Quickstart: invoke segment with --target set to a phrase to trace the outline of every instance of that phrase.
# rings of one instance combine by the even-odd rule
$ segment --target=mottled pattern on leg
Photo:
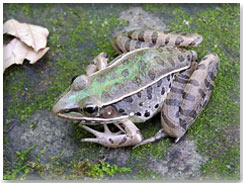
[[[195,70],[196,66],[193,66],[197,63],[193,62],[192,66],[188,69],[181,73],[177,75],[172,84],[172,86],[169,94],[168,95],[162,108],[161,115],[162,126],[165,132],[170,136],[174,137],[183,136],[186,131],[180,124],[180,120],[179,115],[180,117],[180,104],[181,106],[182,97],[184,93],[184,89],[189,80],[190,77],[193,71]]]
[[[113,39],[113,46],[115,50],[119,53],[122,53],[131,51],[135,49],[147,47],[153,47],[157,48],[163,46],[190,46],[195,47],[199,44],[200,44],[202,40],[202,36],[198,34],[194,33],[169,32],[166,32],[154,30],[135,30],[128,32],[124,32],[116,34]]]
[[[198,66],[187,70],[180,74],[178,76],[173,83],[171,90],[163,106],[161,115],[162,119],[162,125],[166,133],[171,136],[177,138],[182,137],[189,127],[195,120],[196,118],[201,112],[206,105],[210,97],[212,88],[218,71],[218,67],[219,59],[216,54],[209,54],[204,57]]]

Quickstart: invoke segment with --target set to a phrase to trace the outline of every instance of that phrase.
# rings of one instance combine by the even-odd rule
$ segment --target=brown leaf
[[[46,47],[47,41],[47,37],[49,33],[48,29],[45,28],[40,26],[30,24],[22,23],[21,23],[14,19],[9,19],[11,20],[6,21],[3,26],[3,34],[5,34],[6,33],[14,36],[17,37],[23,42],[34,49],[36,52]]]
[[[27,46],[17,38],[15,38],[7,45],[3,45],[3,69],[5,72],[5,69],[14,64],[22,64],[24,60],[25,59],[29,60],[31,64],[33,64],[43,56],[49,49],[49,47],[42,49],[37,52],[34,51],[33,48]]]

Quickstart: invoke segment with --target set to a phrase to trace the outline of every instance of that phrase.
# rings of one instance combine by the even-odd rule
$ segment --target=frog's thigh
[[[95,138],[86,138],[81,140],[84,142],[91,142],[98,143],[107,147],[115,148],[128,146],[132,146],[137,144],[143,140],[143,138],[139,130],[134,124],[134,123],[129,120],[125,120],[120,123],[120,124],[124,130],[114,133],[110,131],[106,124],[104,126],[104,134],[103,132],[99,132],[90,128],[91,127],[86,126],[82,126],[83,128],[91,133],[97,137]]]
[[[92,63],[87,66],[86,71],[86,75],[88,75],[88,76],[100,70],[102,70],[106,68],[108,63],[108,61],[107,54],[103,52],[100,53],[100,54],[93,59]]]
[[[179,138],[183,136],[186,132],[190,125],[192,124],[208,102],[215,79],[218,71],[218,67],[219,59],[216,54],[210,54],[205,56],[198,66],[198,67],[192,74],[187,83],[186,75],[180,74],[178,78],[174,81],[170,92],[163,106],[161,114],[162,125],[165,132],[169,135],[173,137]]]

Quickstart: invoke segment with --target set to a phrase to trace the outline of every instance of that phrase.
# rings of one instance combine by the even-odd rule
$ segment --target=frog
[[[91,61],[84,74],[74,78],[70,86],[57,100],[53,108],[54,114],[62,118],[78,123],[80,127],[94,135],[94,138],[85,138],[80,141],[85,142],[97,143],[110,148],[117,148],[131,146],[135,147],[149,143],[168,137],[174,138],[176,143],[185,135],[189,127],[193,124],[208,102],[210,98],[214,83],[218,72],[219,64],[219,56],[215,53],[210,53],[206,55],[199,61],[196,51],[189,49],[199,45],[203,39],[200,34],[175,31],[164,31],[149,29],[126,31],[115,34],[112,40],[112,46],[119,55],[110,62],[106,53],[102,52]],[[136,124],[148,121],[157,114],[160,114],[161,120],[161,129],[152,137],[145,139]],[[93,126],[103,126],[103,131],[95,130]],[[111,125],[115,126],[116,131],[111,130]]]

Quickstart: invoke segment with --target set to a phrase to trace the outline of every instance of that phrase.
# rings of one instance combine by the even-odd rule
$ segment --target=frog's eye
[[[71,81],[71,85],[72,84],[74,80],[79,76],[77,75],[73,77]]]
[[[98,111],[98,107],[93,105],[89,105],[85,107],[84,110],[86,113],[91,114],[92,114]]]

